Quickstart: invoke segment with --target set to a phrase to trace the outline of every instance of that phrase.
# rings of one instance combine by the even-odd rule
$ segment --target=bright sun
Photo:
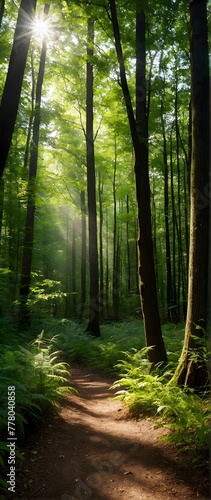
[[[45,39],[43,38],[48,38],[50,34],[50,26],[49,19],[48,19],[41,17],[37,17],[34,22],[33,25],[33,33],[36,39],[41,40]]]

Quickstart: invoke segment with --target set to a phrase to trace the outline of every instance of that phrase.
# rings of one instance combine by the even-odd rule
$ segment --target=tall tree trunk
[[[99,288],[98,265],[97,234],[96,198],[95,164],[94,149],[93,124],[93,66],[90,59],[93,55],[94,33],[94,22],[89,17],[88,22],[88,35],[87,58],[87,78],[86,101],[86,138],[87,160],[87,182],[88,204],[89,232],[89,258],[90,280],[89,316],[89,321],[86,331],[97,337],[100,337],[99,316]]]
[[[70,285],[69,280],[70,276],[70,246],[69,239],[70,241],[69,234],[69,215],[67,212],[66,225],[66,261],[65,280],[65,312],[66,318],[70,318]]]
[[[73,312],[75,315],[76,311],[76,220],[73,220],[72,229],[72,298]]]
[[[178,117],[178,75],[177,73],[178,71],[176,67],[176,78],[175,101],[175,117],[176,139],[176,148],[177,170],[177,182],[178,216],[178,261],[177,292],[177,305],[178,309],[177,313],[180,321],[180,292],[181,284],[182,262],[182,248],[181,225],[181,207],[180,184],[180,172],[179,149],[179,140]]]
[[[81,259],[81,297],[80,310],[79,317],[81,320],[84,312],[86,297],[86,217],[85,196],[85,192],[81,190],[81,224],[82,238]]]
[[[4,199],[4,179],[1,179],[0,182],[0,243],[1,241],[2,229],[3,215]]]
[[[8,71],[3,93],[0,108],[0,179],[2,178],[12,138],[15,123],[18,109],[22,85],[26,62],[31,36],[31,24],[36,6],[36,0],[22,0],[20,5],[16,28],[14,38],[10,59]]]
[[[28,194],[27,211],[24,242],[23,251],[22,269],[20,289],[20,319],[21,323],[29,324],[30,320],[27,304],[27,299],[29,292],[31,280],[31,270],[33,246],[34,230],[35,204],[35,184],[37,169],[39,137],[40,119],[40,112],[42,88],[43,83],[47,46],[45,38],[42,44],[42,49],[38,76],[36,90],[36,96],[35,113],[33,127],[33,131],[29,169]],[[48,15],[50,5],[45,4],[44,10],[44,14]]]
[[[158,265],[157,246],[157,226],[156,213],[155,196],[154,177],[153,175],[152,194],[152,205],[153,209],[152,222],[152,230],[153,248],[154,258],[155,264],[155,268],[156,282],[158,289],[159,287],[159,278]]]
[[[131,275],[130,258],[130,253],[129,234],[129,222],[127,218],[126,226],[126,230],[127,248],[127,294],[130,295],[131,289],[131,278],[130,273]],[[127,195],[126,201],[127,217],[129,214],[129,195]]]
[[[100,242],[100,306],[101,318],[103,318],[104,298],[104,292],[103,271],[103,210],[102,205],[103,185],[103,180],[101,183],[101,176],[99,172],[98,182],[99,200],[100,224],[100,232],[99,236]]]
[[[2,21],[4,13],[5,5],[5,0],[1,0],[0,15],[0,29],[1,27]]]
[[[134,231],[134,236],[136,244],[135,245],[135,254],[136,272],[136,293],[139,294],[140,294],[139,285],[139,263],[138,246],[137,236],[138,232],[138,227],[137,219],[135,220]]]
[[[165,127],[163,113],[163,97],[161,103],[161,122],[163,138],[163,149],[164,171],[164,202],[165,224],[165,228],[166,250],[166,260],[167,282],[167,309],[168,321],[171,321],[172,313],[171,286],[172,288],[171,264],[170,240],[169,233],[169,205],[168,182],[168,168],[167,151],[166,140]]]
[[[186,255],[186,274],[185,279],[186,289],[186,293],[188,290],[188,279],[189,259],[189,231],[188,212],[188,200],[187,191],[186,172],[186,164],[184,161],[184,192],[185,212],[185,235]]]
[[[114,315],[116,322],[118,319],[118,277],[119,279],[118,272],[117,251],[117,214],[116,193],[116,178],[117,156],[116,135],[115,136],[115,140],[114,161],[114,165],[113,186],[113,193],[114,215],[114,219],[113,240],[113,301]]]
[[[109,257],[108,253],[109,245],[109,240],[108,221],[108,215],[107,206],[106,208],[106,284],[105,282],[106,290],[106,294],[105,292],[106,300],[106,310],[108,316],[109,308]]]
[[[25,152],[24,159],[24,168],[27,168],[28,164],[29,152],[30,148],[30,144],[32,128],[33,121],[34,115],[34,109],[35,89],[35,83],[34,70],[33,53],[31,53],[31,61],[32,81],[31,100],[31,114],[30,114],[28,130],[27,137]]]
[[[136,110],[136,121],[135,119],[131,99],[127,82],[120,37],[115,0],[110,0],[111,17],[113,25],[114,34],[116,49],[120,70],[121,85],[125,101],[135,155],[136,196],[137,196],[139,233],[138,243],[139,251],[139,266],[140,288],[141,299],[147,346],[151,347],[148,354],[149,360],[154,364],[162,361],[166,361],[167,358],[162,336],[158,307],[154,263],[152,235],[151,228],[150,193],[148,166],[148,146],[147,141],[148,137],[146,107],[145,63],[145,17],[143,12],[137,14],[136,30],[137,42],[137,52],[136,56],[137,62],[136,99],[137,103]]]
[[[174,378],[181,385],[197,388],[204,386],[208,381],[208,375],[206,367],[199,355],[198,348],[204,343],[204,330],[206,330],[208,307],[208,244],[209,222],[209,199],[204,196],[209,185],[209,80],[207,19],[206,0],[190,0],[190,9],[191,82],[192,104],[192,146],[191,169],[191,210],[190,233],[189,274],[188,307],[183,351]],[[193,336],[200,337],[198,341]]]
[[[172,210],[172,276],[173,280],[172,287],[173,312],[173,318],[176,324],[178,321],[178,310],[177,303],[176,282],[176,218],[175,201],[174,188],[173,167],[173,161],[172,140],[172,135],[171,133],[170,140],[170,154],[171,176],[171,188]]]
[[[191,101],[190,99],[189,106],[189,113],[188,132],[188,155],[187,174],[187,180],[189,196],[190,198],[190,179],[191,165],[192,147],[192,110]]]

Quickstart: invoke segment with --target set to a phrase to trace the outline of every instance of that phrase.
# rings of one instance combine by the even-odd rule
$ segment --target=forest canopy
[[[74,319],[88,318],[87,332],[100,336],[100,322],[132,315],[143,316],[147,346],[154,346],[148,355],[153,364],[167,359],[161,331],[161,320],[176,323],[186,320],[187,316],[191,226],[190,221],[191,206],[195,206],[202,216],[202,226],[207,228],[209,207],[208,146],[204,147],[203,163],[206,167],[199,183],[194,185],[191,170],[191,156],[194,150],[193,135],[197,113],[193,119],[194,63],[197,69],[197,48],[194,44],[197,14],[203,23],[204,65],[200,70],[204,74],[203,103],[196,96],[195,109],[206,109],[204,144],[209,130],[208,93],[209,89],[206,2],[190,2],[167,0],[163,2],[106,2],[62,1],[44,5],[41,1],[23,2],[19,5],[1,1],[1,90],[2,98],[0,112],[1,147],[0,249],[1,269],[1,317],[9,316],[24,327],[34,318],[49,315]],[[204,253],[200,282],[205,309],[199,309],[191,322],[206,330],[207,304],[207,281],[202,276],[208,265],[208,235],[196,238],[203,243]],[[191,204],[193,186],[198,198]]]

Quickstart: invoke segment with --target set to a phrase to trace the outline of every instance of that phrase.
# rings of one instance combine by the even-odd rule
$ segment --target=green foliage
[[[59,361],[59,352],[55,350],[55,339],[45,340],[42,332],[37,338],[25,347],[16,344],[16,336],[13,345],[0,345],[0,435],[2,440],[6,439],[7,435],[8,407],[8,386],[15,386],[15,421],[16,437],[18,437],[19,441],[24,439],[26,427],[37,424],[52,411],[58,411],[58,403],[61,399],[65,391],[71,393],[75,391],[67,379],[69,375],[67,363]],[[7,449],[4,440],[0,448],[0,463],[4,467],[4,456]],[[12,344],[12,337],[9,342]]]
[[[56,341],[58,345],[69,359],[88,364],[95,369],[114,376],[119,375],[112,388],[117,389],[116,398],[122,400],[129,406],[131,414],[137,417],[148,414],[155,416],[157,424],[170,428],[170,434],[161,439],[176,443],[179,451],[184,452],[191,458],[193,462],[200,460],[204,463],[208,461],[209,443],[210,404],[206,394],[202,399],[191,391],[186,392],[176,385],[169,384],[178,362],[181,352],[184,336],[184,324],[176,325],[169,324],[163,325],[163,333],[169,361],[165,368],[158,367],[150,374],[147,358],[147,352],[149,348],[144,347],[145,343],[143,324],[139,320],[126,322],[105,324],[101,326],[101,338],[97,339],[84,334],[85,324],[81,325],[67,320],[63,320],[59,323],[51,321],[51,326],[48,334],[55,329],[58,333]],[[63,332],[58,332],[62,327]]]
[[[96,339],[89,335],[83,333],[87,325],[78,324],[71,321],[63,320],[59,323],[63,328],[63,332],[59,333],[57,339],[58,348],[62,350],[68,360],[73,360],[88,364],[95,369],[110,374],[118,374],[116,366],[117,361],[125,358],[124,350],[132,351],[134,348],[139,349],[145,344],[143,324],[139,320],[117,323],[109,323],[101,326],[101,337]]]
[[[186,392],[176,385],[168,384],[171,379],[175,369],[175,362],[170,362],[162,373],[158,366],[155,371],[149,374],[148,365],[146,361],[146,355],[147,349],[145,348],[132,354],[127,353],[127,359],[120,362],[117,366],[121,371],[120,378],[111,386],[115,389],[119,389],[116,394],[116,398],[124,401],[130,408],[130,412],[137,417],[148,413],[159,417],[158,424],[168,427],[171,431],[169,435],[163,437],[162,439],[176,444],[180,452],[185,452],[194,462],[201,460],[208,464],[209,450],[210,414],[211,407],[207,395],[203,398],[198,397],[193,391]]]

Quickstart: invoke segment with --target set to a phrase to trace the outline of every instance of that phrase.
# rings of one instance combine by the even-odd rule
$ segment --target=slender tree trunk
[[[153,176],[152,195],[152,205],[153,209],[152,222],[152,232],[153,246],[153,250],[155,263],[155,267],[156,283],[159,290],[159,278],[158,265],[157,246],[157,224],[156,213],[155,196],[154,192],[155,192],[154,182],[154,178]]]
[[[27,304],[27,299],[29,292],[31,280],[31,276],[32,254],[33,250],[34,228],[35,206],[35,184],[37,169],[39,137],[40,119],[40,112],[42,88],[43,83],[47,46],[45,38],[42,44],[42,48],[36,91],[36,95],[35,114],[33,126],[33,132],[29,170],[28,194],[27,211],[25,233],[23,252],[22,269],[20,289],[20,298],[21,302],[20,307],[20,319],[21,323],[29,324],[30,320]],[[49,9],[49,5],[45,3],[44,14],[48,16]]]
[[[104,292],[103,271],[103,210],[102,205],[103,185],[103,180],[101,184],[101,176],[99,172],[98,182],[99,200],[100,224],[100,233],[99,237],[100,241],[100,306],[101,318],[103,318],[104,298]]]
[[[89,59],[93,56],[94,32],[94,23],[89,17],[88,22],[88,35],[87,58],[87,83],[86,106],[86,136],[87,158],[87,182],[88,204],[89,230],[89,258],[90,280],[90,286],[89,319],[88,326],[86,330],[97,337],[100,336],[99,317],[99,294],[98,261],[97,238],[97,227],[96,204],[96,192],[95,169],[94,144],[93,129],[93,67]]]
[[[1,243],[2,228],[3,216],[4,200],[4,179],[1,179],[0,182],[0,241]]]
[[[131,289],[131,274],[130,257],[130,253],[129,234],[129,222],[127,218],[126,226],[126,230],[127,248],[127,294],[130,295]],[[127,195],[126,203],[127,215],[128,217],[129,215],[129,196]]]
[[[121,85],[124,97],[131,133],[135,155],[136,196],[137,196],[139,233],[138,243],[139,251],[139,266],[140,288],[141,299],[145,330],[147,346],[152,347],[148,354],[150,362],[154,364],[162,361],[166,361],[167,358],[161,330],[157,299],[156,282],[154,264],[153,247],[151,227],[150,192],[148,166],[148,147],[147,140],[148,136],[146,108],[145,61],[145,17],[143,12],[137,14],[136,32],[137,36],[137,52],[136,57],[137,61],[136,100],[137,104],[136,108],[136,121],[134,116],[131,99],[128,87],[122,50],[117,16],[115,0],[110,0],[111,17],[113,26],[117,56],[120,70]]]
[[[76,311],[76,220],[73,220],[72,229],[72,298],[73,312],[75,315]]]
[[[187,191],[186,172],[186,164],[184,161],[184,192],[185,212],[185,234],[186,254],[186,274],[185,279],[186,289],[186,293],[188,290],[188,279],[189,259],[189,230],[188,211],[188,200]]]
[[[0,15],[0,29],[1,27],[2,21],[4,13],[5,5],[5,0],[1,0]]]
[[[178,283],[177,292],[177,303],[178,311],[177,313],[180,321],[180,292],[181,284],[182,262],[182,248],[181,225],[181,207],[180,184],[180,172],[179,149],[179,140],[178,117],[178,82],[177,67],[176,69],[176,78],[175,101],[175,117],[176,139],[176,148],[177,170],[177,185],[178,207],[178,268],[177,285]]]
[[[113,240],[113,300],[114,316],[116,321],[118,321],[118,278],[119,280],[118,272],[117,251],[117,214],[116,193],[116,178],[117,156],[116,135],[115,136],[114,166],[113,187],[113,193],[114,215],[114,219]]]
[[[22,85],[24,73],[31,35],[31,31],[30,24],[33,17],[36,6],[36,0],[22,0],[20,5],[16,28],[14,38],[10,59],[8,71],[3,93],[0,108],[0,179],[2,178],[12,138],[15,123],[18,109]]]
[[[66,277],[65,286],[65,294],[66,292],[65,301],[65,312],[66,318],[69,318],[70,316],[70,293],[69,278],[70,270],[69,272],[70,266],[70,257],[69,230],[69,215],[67,212],[66,225],[66,266],[65,279]]]
[[[168,182],[168,168],[167,151],[166,140],[165,127],[163,113],[163,97],[161,103],[161,122],[163,138],[163,149],[164,171],[164,202],[165,224],[165,228],[166,250],[166,260],[167,282],[167,309],[168,321],[171,321],[172,311],[171,289],[172,287],[171,264],[170,240],[169,233],[169,205]]]
[[[106,209],[106,295],[106,311],[108,316],[109,308],[109,257],[108,252],[109,244],[109,240],[108,221],[108,215],[107,206]]]
[[[187,181],[189,196],[190,198],[190,179],[191,165],[192,147],[192,110],[191,101],[190,99],[189,108],[189,113],[188,132],[188,155],[187,174]]]
[[[81,221],[82,239],[81,260],[81,300],[79,317],[81,321],[84,312],[86,297],[86,217],[85,196],[85,192],[81,190],[81,217],[82,217]]]
[[[172,275],[173,281],[172,286],[172,290],[173,310],[172,308],[173,314],[173,318],[176,324],[178,321],[178,310],[177,303],[176,282],[176,217],[175,204],[174,187],[173,166],[173,161],[172,140],[172,134],[170,137],[170,153],[171,175],[171,188],[172,210]]]
[[[28,164],[29,152],[30,148],[30,144],[32,128],[33,121],[34,115],[34,109],[35,89],[35,81],[34,70],[33,53],[31,53],[31,61],[32,81],[31,100],[31,112],[29,120],[29,124],[28,129],[26,146],[25,150],[24,161],[24,168],[27,168]]]
[[[209,178],[209,78],[208,52],[206,0],[190,0],[191,68],[192,117],[192,146],[191,169],[191,210],[190,233],[189,276],[188,304],[184,345],[179,364],[173,379],[180,385],[197,388],[204,386],[208,383],[208,377],[207,368],[199,354],[199,347],[204,346],[204,333],[206,329],[208,308],[208,244],[209,222],[209,200],[208,196]],[[193,336],[199,337],[198,342]]]

